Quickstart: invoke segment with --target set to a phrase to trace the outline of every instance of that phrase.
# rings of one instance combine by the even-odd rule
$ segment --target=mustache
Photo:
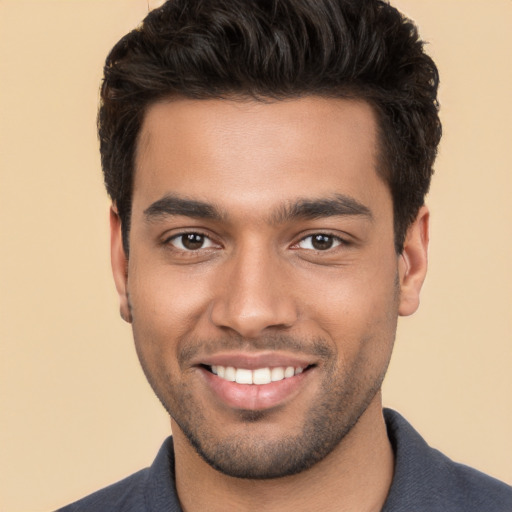
[[[200,355],[206,356],[225,351],[241,351],[245,352],[282,351],[315,357],[322,359],[329,359],[336,355],[336,348],[322,337],[308,338],[303,338],[286,334],[274,334],[264,335],[254,339],[249,339],[236,335],[206,340],[183,335],[179,340],[177,346],[177,354],[180,367],[186,366]]]

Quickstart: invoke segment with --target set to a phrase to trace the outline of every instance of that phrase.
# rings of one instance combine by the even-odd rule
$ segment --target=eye
[[[298,246],[299,248],[320,251],[325,251],[333,248],[340,245],[343,242],[340,238],[333,235],[320,233],[316,233],[308,236],[299,241]]]
[[[200,233],[192,233],[185,233],[177,235],[173,237],[169,241],[169,243],[176,248],[185,251],[194,251],[207,248],[214,247],[214,243],[207,236]]]

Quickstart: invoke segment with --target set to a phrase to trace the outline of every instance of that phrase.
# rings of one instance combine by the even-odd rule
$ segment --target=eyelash
[[[164,245],[171,245],[175,249],[183,252],[194,253],[202,249],[210,249],[216,245],[211,237],[199,231],[188,231],[186,232],[178,233],[164,240]],[[210,246],[206,247],[200,247],[196,249],[190,249],[184,246],[183,241],[186,236],[191,237],[200,237],[203,239],[203,243],[208,240]],[[182,247],[178,247],[172,243],[175,241],[178,241],[181,240],[180,245]]]
[[[171,245],[176,250],[186,253],[195,253],[198,251],[215,247],[215,243],[210,236],[198,231],[188,231],[186,232],[178,233],[164,240],[163,245]],[[303,249],[319,252],[327,252],[342,245],[348,245],[349,243],[340,237],[330,233],[320,232],[316,232],[301,238],[292,248]],[[199,247],[195,249],[191,249],[184,246],[183,242],[185,237],[201,237],[203,245],[205,241],[209,242],[208,247]],[[322,237],[332,243],[330,246],[323,249],[317,248],[314,247],[314,237]],[[311,247],[304,248],[299,245],[309,239]],[[175,245],[173,242],[182,240],[178,243],[181,247]]]
[[[298,245],[309,239],[311,247],[307,249],[309,250],[319,252],[326,252],[336,248],[342,245],[348,245],[348,242],[340,237],[330,233],[320,232],[315,232],[304,237],[295,245],[301,247]],[[332,245],[324,249],[315,248],[313,245],[314,243],[314,237],[319,237],[328,238]]]

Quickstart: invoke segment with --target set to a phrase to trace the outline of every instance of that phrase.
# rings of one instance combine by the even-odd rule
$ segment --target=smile
[[[224,380],[231,382],[235,382],[239,384],[256,385],[264,385],[290,378],[300,374],[304,371],[303,367],[286,366],[272,367],[274,368],[266,367],[258,368],[253,370],[242,368],[236,368],[232,366],[212,365],[211,372]]]
[[[232,409],[255,410],[266,410],[282,405],[291,401],[307,388],[306,382],[313,382],[317,367],[316,363],[309,364],[305,361],[291,361],[292,357],[286,356],[267,356],[259,358],[267,360],[255,362],[255,358],[247,358],[242,356],[230,357],[231,361],[226,360],[227,356],[218,356],[214,359],[225,359],[225,361],[210,361],[196,366],[204,384],[216,401]],[[276,359],[288,359],[285,361],[276,361]],[[237,367],[234,359],[238,359]],[[274,362],[268,361],[273,358]]]

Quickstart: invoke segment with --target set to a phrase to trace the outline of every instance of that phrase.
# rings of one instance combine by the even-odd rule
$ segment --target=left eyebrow
[[[297,219],[316,219],[324,217],[343,216],[363,216],[373,221],[373,215],[371,211],[368,207],[351,197],[339,194],[337,194],[330,198],[312,199],[300,199],[290,204],[281,207],[271,216],[271,222],[278,224]]]
[[[199,219],[205,219],[220,220],[224,217],[220,211],[212,204],[169,194],[156,201],[144,210],[144,215],[147,221],[157,220],[169,216],[182,216]]]

